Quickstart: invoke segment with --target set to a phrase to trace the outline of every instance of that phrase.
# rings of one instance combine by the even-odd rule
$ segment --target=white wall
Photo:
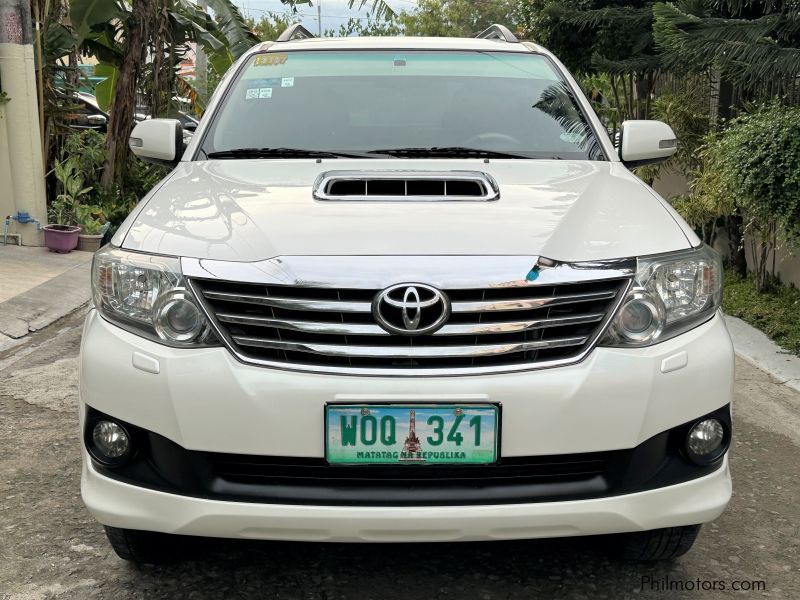
[[[0,108],[0,229],[7,215],[14,215],[19,211],[25,211],[46,225],[46,204],[40,130],[39,125],[37,92],[35,81],[35,66],[33,48],[31,44],[0,43],[0,77],[3,89],[11,99]],[[22,225],[12,222],[9,232],[21,234],[23,245],[42,245],[43,237],[33,224]]]

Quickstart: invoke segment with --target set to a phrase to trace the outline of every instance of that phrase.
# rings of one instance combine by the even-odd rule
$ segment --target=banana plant
[[[216,20],[190,0],[143,0],[145,12],[155,15],[165,10],[168,17],[169,26],[162,29],[153,26],[148,33],[148,41],[153,48],[185,48],[189,42],[196,43],[206,54],[211,68],[220,75],[226,71],[238,57],[259,41],[247,27],[240,12],[230,0],[209,0],[208,5],[214,13]],[[97,75],[106,76],[106,81],[98,85],[97,96],[101,108],[109,110],[116,90],[120,67],[125,59],[126,33],[133,24],[133,0],[129,3],[124,0],[72,0],[70,6],[70,18],[79,42],[87,53],[94,55],[99,61]]]
[[[385,0],[349,0],[349,6],[352,10],[356,6],[359,10],[368,5],[370,6],[370,12],[371,16],[377,19],[381,19],[388,20],[396,16],[395,12]],[[294,10],[300,5],[304,5],[313,6],[315,1],[320,0],[281,0],[281,2]]]
[[[71,23],[82,49],[99,60],[98,72],[106,76],[106,80],[98,86],[97,95],[99,105],[110,113],[107,136],[107,159],[101,182],[105,187],[119,180],[125,171],[128,152],[126,141],[131,132],[137,93],[145,89],[153,100],[155,111],[161,111],[167,106],[178,87],[176,67],[192,42],[203,49],[213,70],[220,75],[230,67],[234,60],[259,41],[246,26],[241,14],[231,0],[212,0],[208,3],[215,15],[215,19],[191,0],[70,0]]]

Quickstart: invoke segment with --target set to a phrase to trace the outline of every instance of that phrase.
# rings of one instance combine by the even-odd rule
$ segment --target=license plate
[[[325,429],[327,462],[339,464],[484,464],[497,462],[498,434],[498,408],[493,405],[330,405],[326,407]]]

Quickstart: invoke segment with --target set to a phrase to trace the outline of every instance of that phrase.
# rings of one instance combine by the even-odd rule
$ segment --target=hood
[[[223,160],[181,163],[143,202],[140,209],[129,217],[114,241],[127,249],[167,255],[245,262],[295,255],[538,255],[561,261],[585,261],[620,258],[678,250],[691,246],[681,222],[668,205],[617,162],[518,160],[491,161],[475,160],[333,160]],[[321,172],[334,171],[410,169],[417,171],[466,170],[487,172],[498,182],[501,198],[490,202],[439,202],[317,201],[312,196],[312,183]]]

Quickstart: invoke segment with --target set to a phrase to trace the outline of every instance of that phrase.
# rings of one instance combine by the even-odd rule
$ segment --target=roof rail
[[[276,40],[276,42],[285,42],[292,41],[296,39],[308,39],[316,37],[311,32],[299,23],[295,23],[283,31]]]
[[[511,43],[515,43],[519,42],[518,38],[506,26],[499,24],[494,24],[483,31],[475,35],[474,37],[480,39],[486,39],[497,40]]]

